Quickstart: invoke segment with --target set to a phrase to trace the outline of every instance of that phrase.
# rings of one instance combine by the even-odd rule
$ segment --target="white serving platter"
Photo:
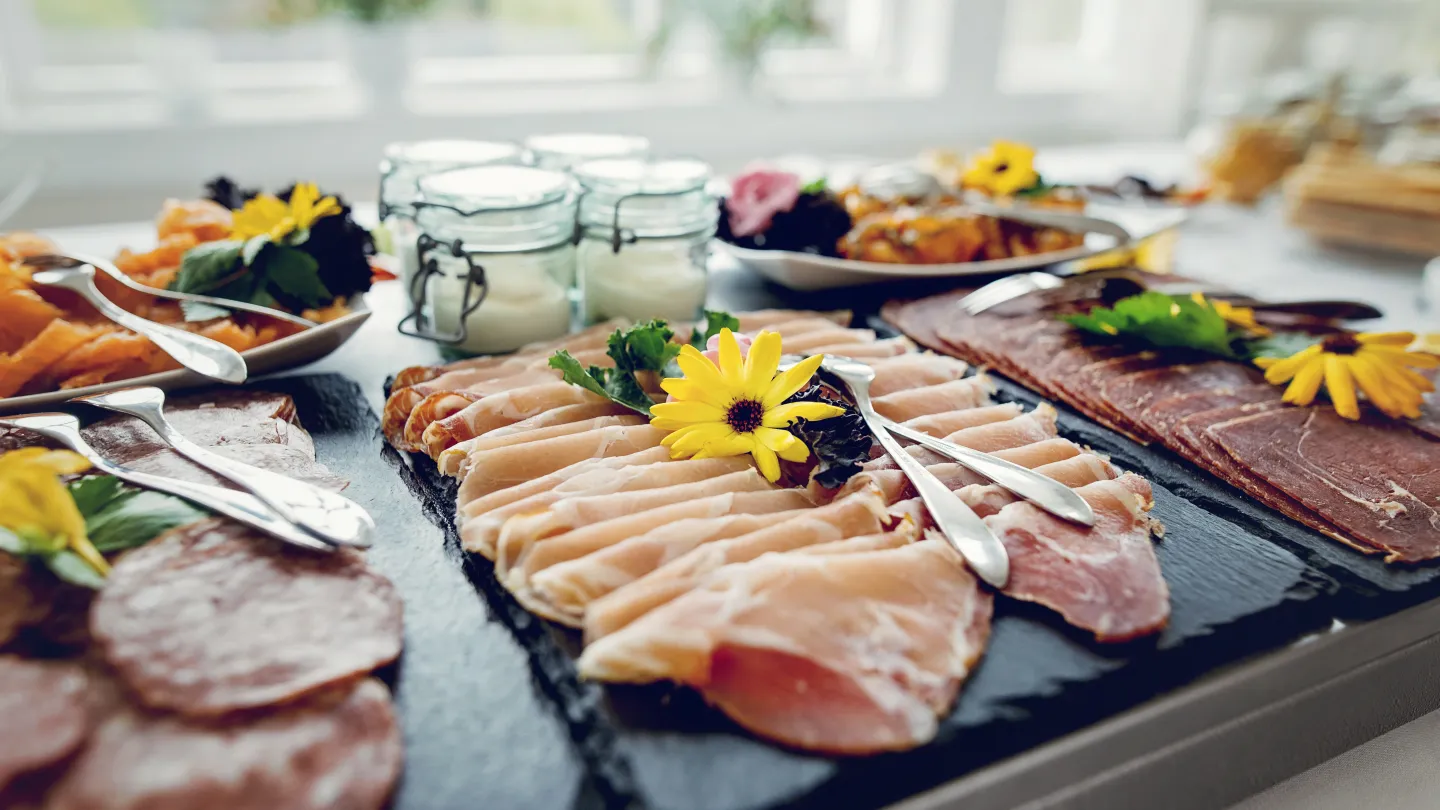
[[[242,353],[251,378],[308,364],[329,355],[351,338],[371,314],[362,295],[351,299],[352,313]],[[184,369],[179,369],[85,387],[0,399],[0,413],[18,413],[54,408],[72,398],[136,385],[151,385],[167,390],[222,384],[212,379]]]
[[[789,251],[747,249],[715,240],[718,249],[732,257],[740,264],[778,284],[799,291],[812,291],[904,280],[1007,274],[1082,259],[1124,246],[1126,242],[1111,236],[1091,233],[1082,247],[1029,256],[977,262],[923,265],[903,265],[835,258]],[[1188,217],[1187,211],[1172,206],[1151,208],[1090,204],[1085,214],[1110,220],[1124,228],[1135,241],[1179,225]]]

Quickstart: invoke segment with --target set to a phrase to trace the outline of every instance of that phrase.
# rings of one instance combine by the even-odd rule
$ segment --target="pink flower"
[[[733,181],[731,194],[726,200],[725,204],[731,231],[737,237],[753,236],[769,228],[774,214],[792,210],[799,196],[800,184],[798,176],[792,173],[762,168],[747,170]]]
[[[719,362],[719,335],[714,335],[709,338],[706,345],[706,350],[702,354],[718,366]],[[736,340],[739,347],[742,361],[746,358],[753,341],[750,337],[742,333],[735,333]]]

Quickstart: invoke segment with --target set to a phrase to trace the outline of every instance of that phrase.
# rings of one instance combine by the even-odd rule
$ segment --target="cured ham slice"
[[[632,426],[648,424],[648,419],[638,414],[632,413],[628,415],[613,415],[601,416],[577,422],[564,423],[531,430],[504,434],[496,436],[494,431],[459,443],[441,452],[437,464],[441,473],[453,477],[463,476],[471,457],[503,447],[515,446],[615,426]]]
[[[925,388],[901,391],[873,399],[873,404],[877,412],[898,423],[929,415],[989,405],[989,398],[993,388],[991,381],[983,373],[971,377]]]
[[[645,465],[598,467],[563,480],[555,486],[478,513],[462,522],[461,535],[463,547],[471,551],[491,550],[486,556],[494,559],[496,545],[505,522],[512,517],[544,514],[557,502],[577,498],[589,498],[691,483],[753,469],[745,458],[735,457],[671,461],[667,458]]]
[[[965,362],[946,356],[927,353],[909,353],[892,358],[877,360],[870,364],[877,374],[869,389],[873,398],[901,391],[941,384],[963,378],[970,367]]]
[[[438,386],[448,374],[428,384],[422,384],[392,395],[387,403],[387,411],[394,405],[397,411],[416,395],[422,396],[410,409],[400,433],[400,442],[407,448],[418,450],[423,446],[423,432],[435,422],[455,414],[477,400],[511,390],[558,381],[559,377],[553,372],[526,372],[517,375],[498,378],[462,387],[440,387],[427,391],[430,386]]]
[[[519,422],[549,410],[569,405],[604,402],[602,398],[580,387],[559,380],[538,385],[514,389],[482,398],[471,403],[458,412],[434,422],[424,430],[423,440],[425,451],[434,459],[441,451],[457,443],[498,428]]]
[[[1356,422],[1345,421],[1329,408],[1299,408],[1285,407],[1234,419],[1211,426],[1208,434],[1253,474],[1300,503],[1356,541],[1386,554],[1386,561],[1418,562],[1440,557],[1440,444],[1423,440],[1412,433],[1369,418]]]
[[[916,523],[909,521],[901,521],[899,525],[893,530],[878,534],[855,537],[824,543],[797,549],[790,553],[799,555],[824,556],[883,550],[902,547],[919,539],[921,529]]]
[[[553,608],[529,587],[530,577],[559,563],[577,559],[630,538],[672,523],[688,519],[747,513],[758,514],[803,510],[812,503],[802,490],[788,489],[754,492],[727,493],[673,504],[600,522],[536,544],[521,566],[498,572],[503,578],[502,582],[528,610],[561,623],[574,622],[573,618]]]
[[[45,806],[51,810],[159,810],[163,808],[225,808],[229,810],[324,810],[331,808],[378,810],[385,806],[402,767],[402,742],[393,706],[385,686],[370,678],[336,695],[327,695],[292,708],[218,725],[203,724],[171,715],[152,715],[124,706],[103,722],[50,794]]]
[[[503,447],[473,459],[459,489],[459,503],[468,503],[482,496],[539,478],[586,459],[623,456],[658,447],[668,432],[648,425],[611,427],[509,447]]]
[[[4,733],[0,743],[0,793],[17,776],[55,763],[76,750],[87,735],[90,723],[86,702],[88,679],[81,667],[70,663],[25,660],[14,656],[0,656],[0,717],[4,717]]]
[[[940,542],[928,540],[894,549],[835,555],[780,554],[714,571],[691,591],[587,648],[580,660],[581,675],[601,680],[632,682],[670,680],[690,685],[742,726],[758,734],[798,748],[829,753],[862,754],[909,748],[930,741],[988,640],[992,602],[963,564]]]
[[[1090,529],[1055,517],[1026,502],[1014,502],[984,521],[1004,544],[1010,557],[1010,578],[1003,592],[1012,597],[1041,604],[1056,611],[1071,625],[1092,632],[1099,642],[1122,642],[1163,630],[1169,619],[1169,595],[1151,539],[1152,522],[1147,514],[1154,501],[1148,481],[1127,472],[1118,478],[1091,484],[1076,490],[1094,509],[1097,523]]]
[[[873,343],[876,339],[875,331],[867,329],[848,329],[837,328],[826,330],[819,330],[800,334],[792,335],[781,332],[783,339],[783,351],[796,354],[808,353],[816,347],[844,346]]]
[[[804,353],[809,354],[830,354],[860,360],[888,358],[905,354],[914,350],[914,344],[902,337],[878,340],[868,343],[834,343],[812,347]]]
[[[550,410],[513,424],[488,431],[484,436],[494,438],[532,431],[563,424],[580,422],[604,416],[618,416],[634,414],[630,409],[611,402],[590,402],[584,404],[564,406]]]
[[[285,547],[238,524],[209,520],[176,529],[120,558],[91,610],[91,629],[105,659],[125,685],[144,705],[202,718],[278,704],[340,682],[349,681],[397,658],[401,645],[401,602],[392,584],[353,553],[318,555]]]
[[[997,422],[1001,422],[1018,417],[1023,413],[1023,407],[1018,403],[1005,403],[1003,404],[950,411],[920,417],[902,422],[906,426],[938,438],[943,438],[964,429]]]
[[[579,626],[587,606],[597,599],[631,583],[702,544],[744,535],[795,517],[797,510],[760,514],[735,514],[716,517],[687,518],[668,523],[577,558],[559,563],[539,571],[531,577],[530,586],[536,598],[564,617],[564,623]]]
[[[765,329],[775,329],[789,322],[804,320],[809,321],[817,319],[830,321],[834,325],[845,327],[851,323],[852,313],[846,310],[819,312],[807,310],[766,309],[736,314],[741,333],[753,333]]]
[[[549,491],[571,479],[593,471],[621,469],[628,466],[639,466],[670,461],[669,449],[656,446],[624,455],[586,458],[545,475],[470,499],[461,497],[458,503],[458,518],[466,519],[489,512],[530,496]]]
[[[588,641],[600,638],[625,626],[654,608],[671,600],[693,587],[698,577],[730,564],[749,561],[769,552],[780,552],[854,536],[880,533],[889,519],[884,496],[876,489],[868,489],[803,513],[781,523],[738,537],[705,544],[657,569],[643,578],[592,603],[585,614],[585,633]]]
[[[768,324],[761,328],[778,332],[788,339],[792,337],[823,330],[828,331],[847,326],[848,318],[844,324],[825,317],[800,317],[795,319],[788,319]],[[743,328],[746,321],[750,321],[750,316],[743,315],[739,317],[742,323],[742,332],[748,331],[752,333],[760,329],[747,330]]]
[[[1082,453],[1068,459],[1038,466],[1035,471],[1071,488],[1078,488],[1095,482],[1116,478],[1119,473],[1107,460],[1093,453]],[[972,484],[956,490],[956,494],[980,516],[985,517],[997,513],[1018,498],[997,484]]]
[[[1047,414],[1041,413],[1032,418],[1038,411],[1012,421],[1019,424],[999,423],[963,430],[946,437],[951,443],[989,453],[1021,465],[1031,467],[1064,459],[1080,451],[1068,440],[1054,437],[1054,425]],[[922,447],[914,445],[906,447],[906,451],[927,466],[944,463],[949,459]],[[892,469],[897,465],[886,455],[865,463],[865,470]]]
[[[497,543],[497,567],[500,572],[523,564],[534,545],[550,537],[619,517],[641,513],[650,509],[730,493],[761,492],[775,488],[753,467],[674,485],[663,485],[663,479],[671,474],[666,463],[649,476],[640,475],[657,484],[652,487],[641,486],[625,492],[563,498],[536,513],[513,515],[502,525]]]
[[[946,436],[946,440],[958,445],[983,452],[991,452],[1018,447],[1056,437],[1057,414],[1054,408],[1042,402],[1033,411],[1010,420],[971,427],[960,430]]]

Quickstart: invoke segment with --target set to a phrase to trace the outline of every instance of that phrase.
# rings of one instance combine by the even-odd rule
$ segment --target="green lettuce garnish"
[[[1106,337],[1132,339],[1154,347],[1191,349],[1235,360],[1244,359],[1249,353],[1242,345],[1247,336],[1244,331],[1234,327],[1213,309],[1187,296],[1172,296],[1157,292],[1145,292],[1118,300],[1112,308],[1098,307],[1085,314],[1062,315],[1060,319],[1083,330]]]

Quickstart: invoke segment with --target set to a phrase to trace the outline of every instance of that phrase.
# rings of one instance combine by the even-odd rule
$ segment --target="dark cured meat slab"
[[[1179,423],[1186,417],[1200,412],[1253,402],[1271,401],[1278,398],[1274,387],[1266,384],[1235,388],[1212,388],[1208,390],[1177,395],[1151,401],[1141,414],[1141,419],[1146,422],[1165,445],[1174,451],[1181,452],[1184,446],[1172,435]]]
[[[1417,562],[1440,556],[1440,444],[1416,441],[1414,434],[1364,419],[1357,423],[1344,421],[1331,408],[1281,408],[1224,422],[1209,427],[1208,433],[1235,458],[1245,458],[1252,472],[1341,528],[1351,537],[1388,553],[1387,561]],[[1376,526],[1376,514],[1386,515]]]
[[[1263,375],[1254,369],[1225,360],[1211,360],[1197,363],[1164,366],[1113,377],[1103,384],[1102,396],[1111,408],[1133,425],[1141,425],[1152,436],[1163,441],[1167,431],[1153,422],[1149,409],[1151,405],[1178,395],[1215,392],[1230,393],[1239,388],[1263,384]]]

